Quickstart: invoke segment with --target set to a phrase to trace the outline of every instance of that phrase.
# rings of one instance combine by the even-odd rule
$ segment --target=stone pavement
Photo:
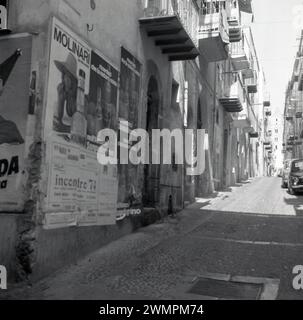
[[[295,265],[303,265],[303,221],[300,208],[303,203],[303,197],[290,196],[280,186],[280,178],[258,178],[228,190],[208,199],[198,199],[196,203],[177,215],[175,219],[169,218],[116,241],[91,254],[77,264],[66,268],[32,286],[25,289],[16,288],[1,298],[12,299],[110,299],[203,299],[202,296],[187,293],[198,278],[207,275],[211,277],[247,277],[273,279],[279,286],[278,299],[303,299],[303,292],[292,289],[292,270]]]

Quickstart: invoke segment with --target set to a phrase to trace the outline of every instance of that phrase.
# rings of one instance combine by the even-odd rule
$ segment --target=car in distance
[[[284,163],[284,165],[282,171],[282,188],[287,188],[288,186],[289,175],[290,167],[291,160],[286,160]]]
[[[288,181],[288,189],[289,193],[293,195],[300,191],[303,191],[303,159],[298,159],[296,160],[292,160],[290,164],[289,178]]]

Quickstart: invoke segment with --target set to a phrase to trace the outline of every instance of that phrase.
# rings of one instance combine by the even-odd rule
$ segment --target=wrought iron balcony
[[[296,118],[298,119],[302,119],[303,115],[303,112],[296,112]]]
[[[303,62],[301,61],[300,60],[300,65],[298,75],[298,89],[299,91],[303,91]]]
[[[240,26],[230,26],[229,29],[229,40],[231,43],[236,42],[237,42],[241,41],[242,37],[242,30]]]
[[[233,126],[236,128],[242,128],[240,129],[250,128],[252,127],[251,120],[250,122],[249,115],[247,105],[248,104],[244,103],[241,105],[243,106],[243,110],[239,113],[234,116],[233,119]]]
[[[228,28],[227,15],[225,9],[218,12],[209,13],[205,10],[201,16],[199,32],[198,33],[200,51],[203,52],[207,60],[211,62],[226,60],[228,57],[228,49],[229,39]]]
[[[247,71],[247,74],[248,75],[244,74],[242,75],[248,78],[248,77],[252,76],[250,70],[252,70],[251,65],[251,61],[250,57],[251,55],[249,46],[245,36],[244,36],[242,40],[239,42],[235,42],[230,44],[230,54],[234,68],[238,71]]]
[[[238,7],[234,7],[231,9],[230,16],[228,19],[229,27],[229,38],[231,43],[233,42],[237,42],[241,41],[242,37],[242,29],[240,23],[240,12]]]
[[[238,113],[242,111],[243,109],[244,96],[243,87],[237,76],[237,80],[236,80],[229,86],[227,86],[223,95],[219,100],[220,100],[220,102],[227,112],[234,113]],[[224,75],[227,76],[231,76],[229,75]]]
[[[258,79],[256,71],[253,71],[253,77],[249,78],[246,78],[245,83],[245,84],[247,88],[247,92],[250,94],[254,94],[258,92]]]
[[[144,16],[139,21],[141,27],[145,29],[148,36],[154,38],[156,46],[158,46],[162,49],[162,53],[168,55],[170,61],[185,60],[193,60],[199,55],[198,44],[199,10],[196,0],[144,0]]]
[[[250,138],[252,139],[259,138],[259,133],[257,132],[252,132],[250,133],[249,134]]]

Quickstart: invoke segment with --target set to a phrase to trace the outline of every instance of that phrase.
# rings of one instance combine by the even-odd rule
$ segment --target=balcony
[[[303,112],[296,112],[296,118],[298,119],[302,119],[303,115]]]
[[[228,25],[226,12],[223,9],[221,12],[211,13],[208,14],[207,11],[201,17],[200,27],[198,32],[199,44],[200,51],[203,52],[206,58],[209,62],[213,62],[225,60],[228,58],[228,49],[227,45],[229,44]]]
[[[301,62],[300,61],[300,65],[298,73],[298,89],[299,91],[303,91],[303,63]]]
[[[249,136],[252,140],[253,139],[259,138],[259,133],[257,132],[251,132],[250,134],[249,132]]]
[[[245,82],[246,87],[249,94],[254,94],[258,92],[258,79],[257,74],[254,70],[253,72],[253,77],[249,78],[246,79]]]
[[[240,82],[238,78],[237,80],[232,83],[231,86],[226,87],[224,95],[219,99],[226,112],[234,113],[238,113],[243,111],[243,106],[244,96],[242,84]]]
[[[249,119],[249,117],[247,105],[248,104],[244,103],[241,105],[243,106],[243,110],[239,113],[234,116],[233,119],[233,126],[236,128],[244,129],[247,128],[251,128],[252,126],[251,122]]]
[[[198,29],[200,17],[199,16],[199,9],[195,0],[144,0],[145,4],[144,15],[145,16],[138,20],[142,28],[144,28],[148,36],[154,39],[156,46],[160,46],[163,54],[167,54],[170,61],[194,60],[199,54],[198,45]]]
[[[250,55],[250,50],[249,46],[245,37],[243,37],[242,41],[238,42],[231,43],[230,48],[230,54],[234,68],[237,71],[247,71],[247,75],[243,73],[243,76],[247,77],[252,76],[252,72],[250,72],[251,68]]]
[[[228,19],[229,29],[229,41],[232,43],[241,41],[242,37],[242,30],[240,24],[240,12],[238,7],[234,7],[231,9],[230,16]]]

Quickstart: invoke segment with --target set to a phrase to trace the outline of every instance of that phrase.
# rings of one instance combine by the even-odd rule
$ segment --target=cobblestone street
[[[9,290],[9,298],[42,299],[182,299],[201,298],[187,293],[197,277],[207,274],[217,274],[222,275],[265,278],[280,280],[278,299],[303,299],[302,293],[295,291],[292,287],[292,270],[294,266],[303,264],[303,222],[302,215],[303,196],[290,196],[286,190],[281,188],[281,181],[277,178],[258,178],[237,186],[208,199],[198,199],[196,204],[179,213],[176,218],[170,218],[125,237],[104,247],[81,261],[24,290]]]

